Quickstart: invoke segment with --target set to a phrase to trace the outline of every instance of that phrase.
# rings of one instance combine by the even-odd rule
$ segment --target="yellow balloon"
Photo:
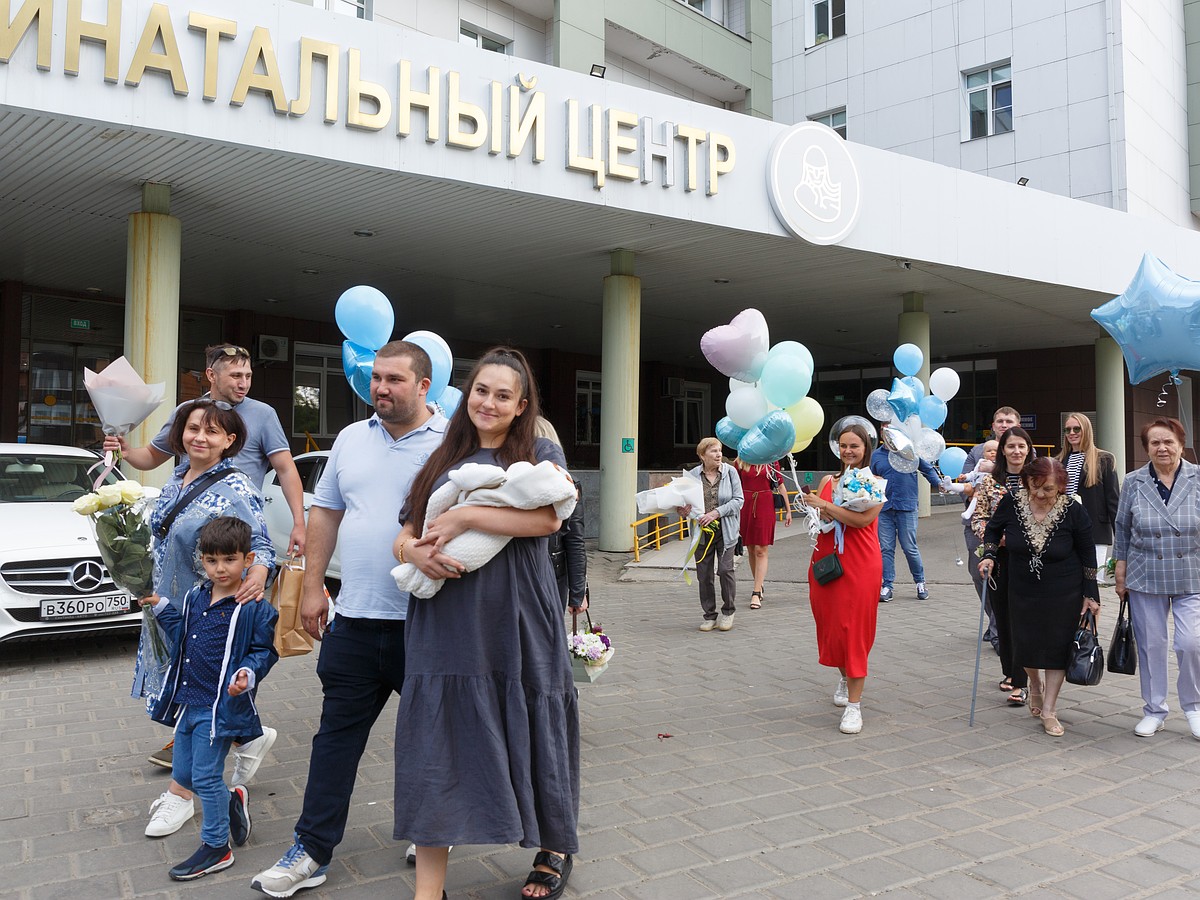
[[[811,396],[807,396],[785,410],[795,426],[797,442],[804,439],[811,439],[822,430],[824,419],[824,411],[816,399]]]
[[[811,444],[813,437],[808,437],[801,440],[797,440],[792,447],[790,451],[792,453],[800,452],[805,449]]]

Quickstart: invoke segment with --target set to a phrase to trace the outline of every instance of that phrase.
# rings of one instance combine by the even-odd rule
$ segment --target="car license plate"
[[[41,611],[41,620],[75,619],[119,614],[130,612],[132,597],[125,592],[107,595],[91,597],[65,598],[41,601]]]

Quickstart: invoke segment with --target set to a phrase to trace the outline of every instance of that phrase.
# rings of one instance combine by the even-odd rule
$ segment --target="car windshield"
[[[96,473],[89,475],[88,470],[99,460],[95,457],[74,457],[53,455],[0,453],[0,503],[42,502],[71,502],[91,490]],[[120,480],[111,473],[105,481]]]

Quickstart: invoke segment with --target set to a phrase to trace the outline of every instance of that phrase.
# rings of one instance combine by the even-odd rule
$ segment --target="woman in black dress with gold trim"
[[[1064,682],[1072,638],[1083,610],[1099,611],[1092,526],[1086,510],[1065,492],[1068,473],[1059,461],[1041,457],[1026,465],[1021,474],[1023,490],[1002,497],[985,530],[981,571],[987,578],[994,566],[1002,536],[1007,552],[1008,590],[1013,663],[1024,668],[1028,678],[1030,715],[1040,717],[1046,734],[1059,737],[1065,731],[1056,714],[1057,699]]]

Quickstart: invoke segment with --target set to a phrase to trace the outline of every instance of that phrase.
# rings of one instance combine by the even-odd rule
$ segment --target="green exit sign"
[[[70,319],[70,329],[90,330],[90,319],[74,318]]]

